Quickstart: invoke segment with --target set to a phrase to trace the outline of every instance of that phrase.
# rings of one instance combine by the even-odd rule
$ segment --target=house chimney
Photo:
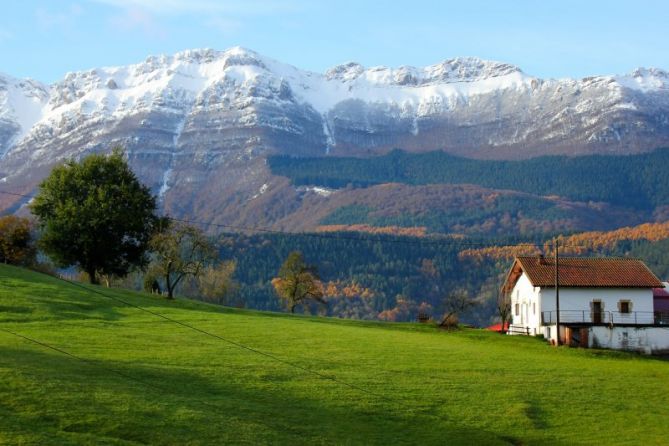
[[[539,264],[542,265],[546,265],[546,262],[544,257],[541,253],[537,255],[537,259]]]

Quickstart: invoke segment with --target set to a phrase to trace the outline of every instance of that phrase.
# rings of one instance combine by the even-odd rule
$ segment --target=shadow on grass
[[[191,309],[207,313],[224,313],[220,307],[187,300],[168,300],[162,297],[126,290],[109,288],[76,282],[72,282],[42,273],[0,264],[0,299],[4,298],[9,304],[0,306],[0,322],[23,322],[48,319],[93,319],[114,321],[124,317],[120,309],[132,308],[132,306],[149,307],[154,311],[160,312],[165,309]],[[14,305],[12,301],[19,302]],[[3,281],[3,275],[7,280]]]
[[[150,367],[115,361],[95,361],[95,365],[86,364],[67,357],[26,348],[5,348],[0,348],[0,368],[10,368],[0,386],[0,406],[4,421],[0,425],[14,433],[30,429],[36,440],[52,438],[54,433],[62,439],[89,441],[114,440],[153,444],[285,443],[290,444],[348,443],[363,444],[501,444],[517,443],[514,439],[479,430],[460,428],[455,420],[444,420],[348,391],[337,393],[333,399],[324,399],[308,393],[314,390],[313,383],[308,383],[298,395],[290,391],[291,386],[279,380],[274,384],[250,378],[238,385],[220,375],[220,370],[206,370],[218,373],[216,377],[205,377],[187,369],[171,367]],[[119,376],[113,370],[159,387],[159,389]],[[317,387],[337,386],[329,381],[323,381]],[[295,376],[292,381],[299,382],[304,376]]]
[[[527,400],[525,403],[524,411],[525,415],[530,421],[535,429],[544,430],[548,428],[549,424],[547,420],[548,416],[545,411],[537,401]]]

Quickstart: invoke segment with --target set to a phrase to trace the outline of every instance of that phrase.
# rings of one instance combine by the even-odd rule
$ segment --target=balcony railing
[[[669,312],[652,312],[636,311],[624,313],[613,311],[605,311],[595,312],[588,310],[560,310],[560,324],[574,323],[603,324],[613,325],[617,324],[634,325],[669,325]],[[545,311],[541,313],[542,321],[542,325],[555,325],[557,317],[556,311]]]

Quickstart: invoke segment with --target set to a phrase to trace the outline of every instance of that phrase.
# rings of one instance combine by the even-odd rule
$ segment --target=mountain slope
[[[20,80],[0,73],[0,159],[14,145],[18,143],[30,132],[32,128],[40,119],[48,98],[48,91],[47,87],[33,80]]]
[[[298,156],[369,156],[397,147],[420,152],[438,150],[473,158],[526,158],[543,154],[634,153],[669,144],[669,73],[655,69],[639,69],[626,76],[602,76],[582,79],[543,80],[526,74],[512,65],[473,58],[455,58],[428,67],[366,68],[354,63],[337,66],[323,74],[304,71],[238,47],[225,51],[197,50],[150,58],[139,64],[72,73],[48,88],[32,81],[18,81],[3,76],[0,87],[0,183],[16,192],[29,194],[55,163],[93,151],[104,151],[117,144],[126,147],[133,170],[159,196],[162,208],[172,215],[198,217],[208,212],[214,222],[252,224],[253,220],[239,216],[257,214],[253,200],[261,190],[272,193],[277,200],[270,209],[261,211],[263,222],[289,217],[296,204],[291,199],[296,191],[268,170],[264,159],[271,153]],[[15,197],[0,197],[0,209],[16,211],[26,202]]]
[[[226,309],[180,300],[169,302],[155,297],[111,289],[93,288],[319,373],[320,377],[168,322],[53,278],[0,264],[0,443],[16,444],[244,444],[416,444],[541,444],[597,443],[605,430],[613,443],[662,443],[669,433],[664,417],[669,400],[666,392],[657,392],[665,385],[668,363],[623,353],[555,348],[531,338],[503,336],[477,330],[444,332],[425,325],[351,322],[333,319],[300,317]],[[79,360],[9,333],[26,336],[75,355]],[[576,405],[590,407],[587,413],[571,410]],[[585,389],[597,389],[596,400]]]

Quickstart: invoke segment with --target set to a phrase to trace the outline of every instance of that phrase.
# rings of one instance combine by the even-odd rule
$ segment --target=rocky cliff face
[[[303,71],[238,47],[226,51],[198,50],[151,58],[137,65],[96,69],[67,75],[62,81],[50,86],[0,75],[0,186],[18,193],[31,193],[55,163],[93,151],[105,151],[118,144],[126,148],[133,169],[160,198],[161,207],[172,215],[194,216],[222,223],[274,223],[301,207],[299,194],[282,179],[271,176],[264,158],[269,153],[317,156],[355,155],[366,156],[397,147],[415,151],[445,150],[458,155],[482,158],[525,158],[545,154],[634,153],[669,144],[669,74],[663,70],[639,69],[626,76],[604,76],[581,79],[545,80],[526,75],[515,66],[471,58],[452,59],[429,67],[366,68],[354,63],[337,66],[323,74]],[[0,198],[0,209],[15,211],[24,203],[16,197],[4,196]]]

